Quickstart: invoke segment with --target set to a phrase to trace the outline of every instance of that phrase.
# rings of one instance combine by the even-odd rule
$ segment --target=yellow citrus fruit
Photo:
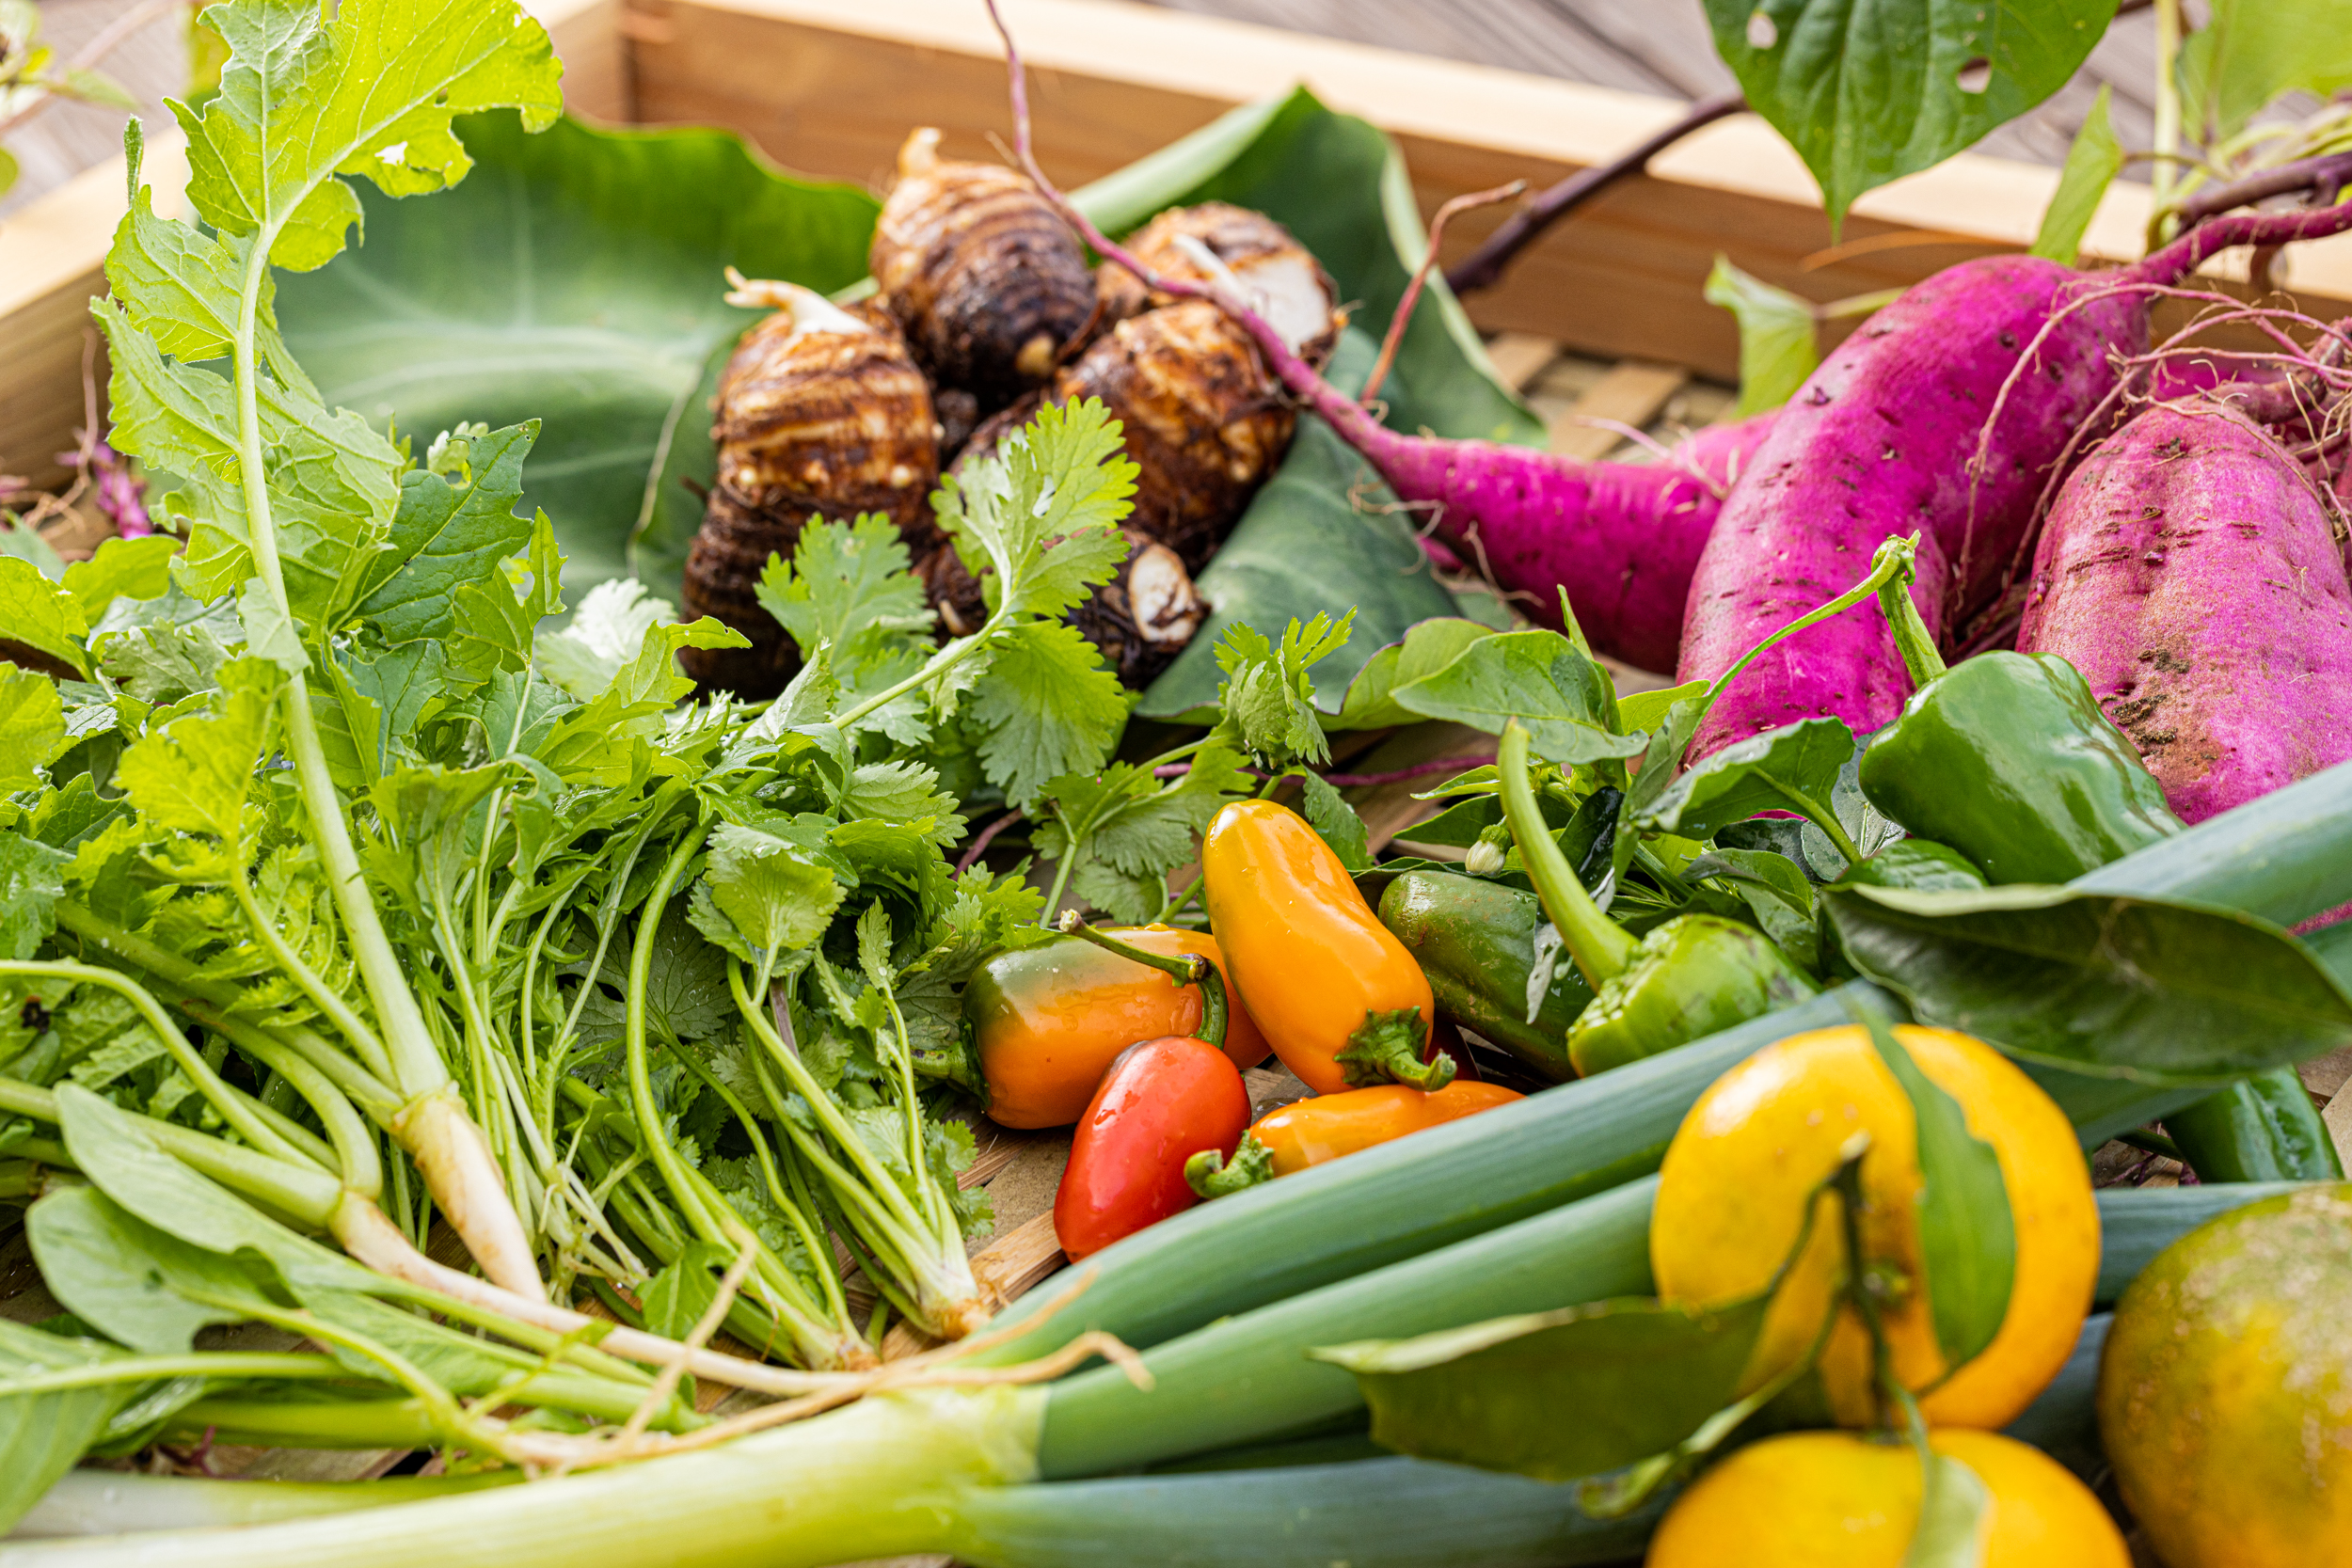
[[[1652,1267],[1661,1298],[1702,1306],[1724,1305],[1764,1290],[1800,1239],[1807,1200],[1837,1169],[1842,1151],[1858,1132],[1870,1134],[1862,1166],[1864,1245],[1873,1259],[1892,1261],[1915,1283],[1923,1274],[1915,1209],[1921,1187],[1911,1103],[1858,1025],[1791,1036],[1734,1067],[1706,1091],[1683,1121],[1665,1155],[1651,1230]],[[1950,1373],[1934,1338],[1931,1280],[1891,1305],[1883,1315],[1896,1375],[1920,1399],[1931,1425],[2000,1428],[2019,1415],[2065,1363],[2090,1306],[2100,1258],[2100,1225],[2086,1162],[2066,1116],[2026,1075],[1983,1042],[1952,1031],[1902,1025],[1896,1033],[1924,1074],[1959,1102],[1970,1132],[1995,1150],[2016,1230],[2010,1303],[1994,1339],[1975,1360]],[[1750,1375],[1751,1387],[1804,1354],[1819,1332],[1846,1249],[1836,1204],[1823,1202],[1804,1252],[1770,1313]],[[1833,1412],[1843,1426],[1872,1422],[1867,1333],[1849,1308],[1833,1330],[1820,1368]]]
[[[1710,1469],[1674,1504],[1652,1539],[1645,1568],[1900,1568],[1919,1516],[1923,1468],[1910,1445],[1836,1432],[1806,1432],[1774,1437],[1742,1448]],[[2031,1446],[1993,1433],[1949,1428],[1930,1433],[1932,1449],[1969,1466],[1984,1483],[1989,1498],[1980,1525],[1981,1568],[2129,1568],[2131,1558],[2124,1540],[2093,1494],[2068,1470]]]
[[[2097,1401],[2102,1436],[2122,1496],[2169,1568],[2305,1568],[2352,1562],[2352,1184],[2329,1184],[2252,1204],[2211,1221],[2161,1253],[2123,1293],[2104,1350]]]

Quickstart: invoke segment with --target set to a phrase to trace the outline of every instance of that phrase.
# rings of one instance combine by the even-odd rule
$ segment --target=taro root
[[[983,456],[1031,418],[1040,403],[1096,398],[1120,421],[1126,453],[1138,466],[1134,509],[1124,527],[1133,547],[1119,578],[1073,612],[1072,619],[1131,685],[1147,681],[1180,652],[1208,612],[1193,582],[1285,452],[1295,424],[1293,410],[1271,385],[1252,341],[1211,302],[1198,300],[1155,303],[1123,270],[1106,266],[1101,275],[1106,315],[1120,318],[1043,388],[998,413],[974,432],[957,463]],[[1196,277],[1216,276],[1273,314],[1298,351],[1314,359],[1327,354],[1341,325],[1330,282],[1311,257],[1269,218],[1230,205],[1213,204],[1161,214],[1137,240],[1153,264]],[[950,630],[969,629],[984,612],[979,590],[947,545],[920,564],[932,601]]]
[[[1056,375],[1049,394],[1057,404],[1097,397],[1121,423],[1126,454],[1140,467],[1129,526],[1175,550],[1190,570],[1202,568],[1286,451],[1295,425],[1295,410],[1265,379],[1253,346],[1214,303],[1195,300],[1161,307],[1118,324]]]
[[[879,216],[869,260],[883,303],[901,325],[918,359],[939,386],[970,391],[985,413],[1046,382],[1068,346],[1084,335],[1096,311],[1095,291],[1082,243],[1024,175],[998,166],[941,159],[938,130],[915,130],[899,152],[899,177]]]
[[[1337,289],[1312,255],[1274,220],[1259,213],[1220,201],[1164,211],[1132,237],[1127,245],[1136,259],[1162,275],[1194,282],[1226,281],[1306,359],[1318,364],[1328,352],[1342,321],[1333,309]],[[1139,280],[1121,266],[1106,262],[1096,275],[1097,290],[1106,322],[1118,322],[1175,302],[1172,295],[1147,293]]]
[[[843,309],[795,284],[737,280],[730,303],[774,306],[776,311],[748,331],[723,373],[716,403],[717,477],[684,570],[683,607],[687,618],[710,614],[752,639],[749,649],[684,650],[681,663],[699,683],[753,697],[774,694],[797,665],[797,651],[755,596],[756,585],[771,553],[789,554],[812,516],[846,520],[869,512],[889,516],[919,556],[934,533],[927,499],[937,478],[939,432],[928,387],[890,316],[867,305]]]
[[[1122,530],[1130,548],[1117,577],[1071,611],[1070,622],[1099,649],[1122,681],[1131,686],[1145,685],[1169,663],[1196,633],[1210,609],[1175,551],[1129,527]],[[942,538],[914,566],[946,631],[961,636],[977,629],[987,613],[982,585],[969,573],[951,541]]]

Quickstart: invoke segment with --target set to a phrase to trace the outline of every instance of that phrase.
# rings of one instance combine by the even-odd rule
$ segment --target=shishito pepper
[[[1392,1080],[1433,1091],[1452,1079],[1455,1065],[1448,1053],[1422,1060],[1435,1013],[1431,986],[1409,952],[1379,923],[1339,858],[1303,818],[1276,803],[1253,799],[1222,808],[1203,837],[1200,860],[1207,911],[1224,957],[1226,974],[1283,1064],[1318,1095]]]
[[[1566,1050],[1578,1073],[1586,1076],[1674,1048],[1814,994],[1818,989],[1766,936],[1736,922],[1703,914],[1677,915],[1638,940],[1608,918],[1585,891],[1546,825],[1528,778],[1528,734],[1514,721],[1505,726],[1497,761],[1505,814],[1525,867],[1564,945],[1597,994],[1567,1032]]]
[[[962,1005],[989,1095],[988,1115],[1002,1126],[1023,1129],[1066,1126],[1080,1119],[1114,1058],[1136,1042],[1168,1037],[1200,1037],[1204,1027],[1204,987],[1154,970],[1072,933],[992,958],[972,976]],[[1224,955],[1210,935],[1159,926],[1110,930],[1109,935],[1143,952],[1170,959],[1195,954],[1222,970]],[[1240,1069],[1254,1067],[1267,1056],[1266,1041],[1245,1008],[1231,998],[1221,1048]]]
[[[1538,934],[1546,923],[1542,906],[1534,895],[1478,878],[1415,870],[1397,877],[1381,895],[1378,916],[1418,961],[1431,985],[1440,1014],[1501,1047],[1540,1076],[1557,1083],[1576,1076],[1565,1041],[1569,1029],[1595,993],[1574,963],[1558,961],[1556,949],[1547,957],[1545,982],[1536,988]]]
[[[1871,801],[1907,830],[1957,849],[1995,883],[2064,883],[2185,829],[2133,744],[2106,717],[2080,673],[2058,655],[1987,652],[1947,668],[1908,593],[1908,566],[1879,590],[1880,605],[1915,687],[1899,718],[1880,731],[1860,760],[1859,782]],[[2344,1175],[2330,1136],[2292,1067],[2249,1076],[2165,1120],[2166,1129],[2201,1180],[2334,1180]]]
[[[2061,657],[2000,651],[1980,654],[1947,669],[1908,593],[1908,566],[1879,590],[1881,606],[1916,688],[1899,718],[1881,730],[1862,756],[1858,781],[1871,802],[1912,833],[1956,849],[1995,883],[2060,883],[2183,830],[2131,742],[2104,716],[2082,675]]]
[[[1205,1148],[1192,1155],[1183,1167],[1186,1181],[1200,1197],[1218,1196],[1523,1099],[1517,1091],[1483,1082],[1458,1080],[1429,1093],[1403,1085],[1386,1085],[1302,1100],[1266,1114],[1249,1128],[1228,1161],[1224,1148]]]

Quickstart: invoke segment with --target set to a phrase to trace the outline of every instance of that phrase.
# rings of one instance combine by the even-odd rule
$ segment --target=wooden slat
[[[1560,356],[1561,346],[1555,340],[1521,332],[1502,332],[1486,344],[1489,359],[1498,377],[1516,390],[1523,391]]]
[[[1065,1261],[1049,1210],[1033,1217],[974,1253],[971,1259],[975,1278],[1003,1300],[1011,1301],[1059,1269]],[[884,1360],[895,1360],[933,1347],[939,1342],[902,1322],[894,1323],[884,1336],[882,1351]]]
[[[1586,460],[1602,458],[1626,439],[1621,432],[1592,421],[1605,420],[1637,429],[1646,426],[1690,379],[1690,372],[1681,367],[1629,360],[1613,367],[1550,427],[1549,444],[1552,451]]]

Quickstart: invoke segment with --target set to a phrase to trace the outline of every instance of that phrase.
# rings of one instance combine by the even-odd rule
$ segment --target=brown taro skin
[[[2194,824],[2352,756],[2352,588],[2345,579],[2341,529],[2319,486],[2253,422],[2220,403],[2203,399],[2149,407],[2094,450],[2070,476],[2057,498],[2035,556],[2019,648],[2064,657],[2081,672],[2108,717],[2133,741],[2182,819]]]
[[[890,317],[862,305],[801,329],[791,309],[779,309],[748,331],[723,374],[716,402],[717,476],[683,572],[685,616],[712,615],[752,639],[749,649],[684,650],[680,659],[698,683],[750,698],[774,695],[798,665],[797,653],[780,626],[756,602],[755,588],[771,552],[789,556],[810,517],[847,520],[870,512],[890,517],[918,557],[928,547],[934,529],[927,497],[936,482],[939,434],[927,384]]]
[[[1311,254],[1277,221],[1261,213],[1222,201],[1164,211],[1126,241],[1131,254],[1159,275],[1195,283],[1216,281],[1187,241],[1200,244],[1239,281],[1253,305],[1294,343],[1301,357],[1317,366],[1327,356],[1344,318],[1332,309],[1337,287]],[[1139,279],[1119,264],[1106,262],[1095,275],[1104,325],[1175,303],[1175,295],[1147,293]]]
[[[1127,685],[1140,688],[1163,671],[1184,647],[1209,612],[1184,560],[1130,518],[1122,530],[1129,550],[1113,580],[1095,589],[1088,600],[1073,608],[1069,618]],[[953,543],[943,534],[916,560],[915,569],[946,633],[961,636],[977,629],[987,613],[983,587],[965,566]],[[985,422],[971,437],[958,465],[993,455],[1003,439],[1033,420],[1043,397],[1033,393]]]
[[[1174,550],[1191,571],[1201,569],[1285,453],[1296,422],[1293,407],[1269,386],[1253,346],[1211,301],[1194,300],[1166,306],[1119,323],[1056,376],[1050,394],[1057,404],[1098,398],[1121,423],[1126,453],[1139,467],[1131,528]]]
[[[1084,335],[1097,309],[1084,245],[1025,175],[1000,166],[947,160],[938,156],[938,130],[914,131],[899,154],[899,176],[879,216],[869,260],[883,303],[901,325],[919,361],[938,385],[973,393],[984,414],[1045,383],[1070,345]]]

